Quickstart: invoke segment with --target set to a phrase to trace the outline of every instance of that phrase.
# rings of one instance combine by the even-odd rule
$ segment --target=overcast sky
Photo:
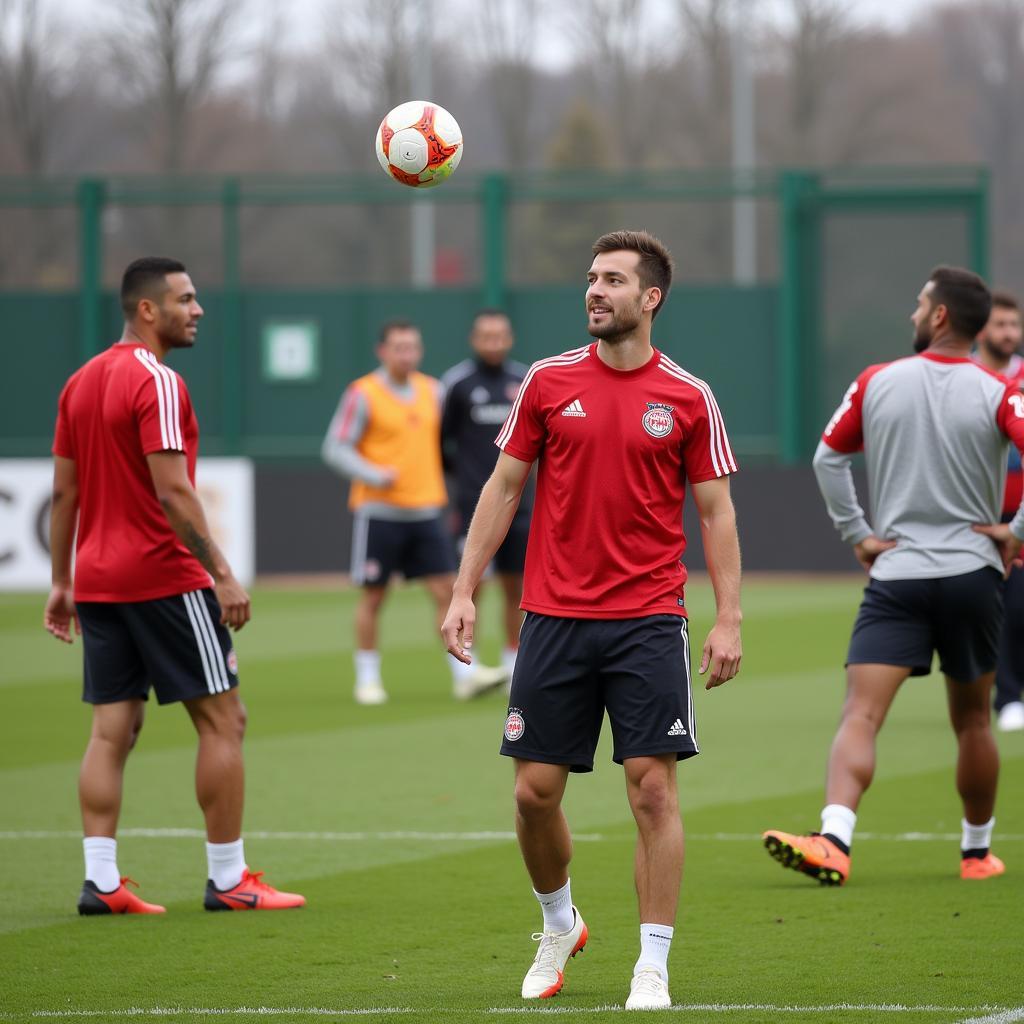
[[[336,9],[338,0],[247,0],[253,15],[250,24],[255,32],[261,22],[268,25],[274,8],[288,12],[284,20],[288,48],[301,50],[321,39],[325,5]],[[935,4],[936,0],[850,0],[854,20],[861,25],[877,24],[892,28],[903,28],[924,9]],[[54,10],[84,26],[94,26],[118,6],[109,0],[50,0]],[[538,48],[538,58],[544,66],[555,69],[566,64],[571,54],[563,32],[550,30],[543,33]],[[465,14],[475,0],[425,0],[433,5],[435,18],[442,19],[439,25],[442,35],[445,27],[443,20],[447,15],[458,32],[465,23]],[[785,0],[747,0],[759,16],[771,19],[784,19],[788,5]],[[668,21],[672,0],[652,0],[652,16],[660,21]],[[561,4],[551,4],[547,11],[558,11],[564,19],[566,7],[559,11]]]

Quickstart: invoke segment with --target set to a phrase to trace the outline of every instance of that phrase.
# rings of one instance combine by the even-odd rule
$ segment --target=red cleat
[[[762,837],[769,854],[785,867],[797,870],[815,879],[823,886],[842,886],[850,875],[850,857],[823,835],[816,833],[797,835],[775,830],[765,831]]]
[[[204,900],[204,909],[211,911],[236,910],[272,910],[298,908],[305,905],[305,897],[298,894],[279,891],[262,881],[263,871],[251,872],[247,867],[240,882],[235,886],[226,890],[217,889],[212,880],[208,880]]]
[[[1005,866],[1001,859],[989,852],[984,858],[970,857],[961,858],[960,878],[967,880],[979,880],[997,876],[1005,873]]]
[[[147,903],[128,890],[127,884],[138,888],[138,883],[127,877],[121,877],[119,887],[111,892],[103,892],[90,880],[84,881],[78,904],[79,915],[128,914],[165,914],[165,908],[159,905]]]

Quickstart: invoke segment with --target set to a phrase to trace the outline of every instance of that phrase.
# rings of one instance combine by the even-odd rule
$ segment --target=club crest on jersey
[[[642,426],[648,434],[657,438],[665,437],[672,432],[674,426],[673,407],[665,404],[647,402],[647,409],[642,418]]]
[[[506,385],[505,390],[506,397],[510,402],[514,402],[517,397],[521,387],[521,382],[513,382]]]
[[[525,731],[525,720],[521,711],[516,708],[511,708],[508,714],[504,730],[505,739],[509,742],[514,742],[520,739],[523,735]]]

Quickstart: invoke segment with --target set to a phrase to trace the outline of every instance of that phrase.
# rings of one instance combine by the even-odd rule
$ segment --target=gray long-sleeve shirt
[[[973,524],[999,522],[1009,440],[1024,451],[1024,398],[1013,384],[968,360],[929,353],[867,368],[853,383],[826,429],[814,458],[814,470],[830,515],[844,540],[855,544],[872,533],[898,544],[877,557],[870,574],[880,580],[951,577],[989,566],[1002,570],[1000,555],[991,539],[970,529]],[[850,467],[851,453],[864,449],[871,501],[870,524],[858,500]],[[1024,539],[1024,505],[1009,526],[1015,535]]]

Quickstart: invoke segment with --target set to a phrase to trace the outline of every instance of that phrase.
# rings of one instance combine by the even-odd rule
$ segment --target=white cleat
[[[356,686],[354,693],[355,700],[358,704],[365,705],[377,705],[384,704],[388,699],[387,693],[380,682],[368,685]]]
[[[573,906],[574,924],[568,931],[560,933],[548,932],[534,933],[531,938],[539,943],[534,961],[522,982],[522,998],[534,998],[545,999],[556,995],[562,987],[564,978],[564,968],[569,958],[582,951],[588,940],[588,930],[578,911]]]
[[[998,715],[997,726],[999,731],[1007,732],[1024,730],[1024,702],[1015,701],[1004,705]]]
[[[659,971],[655,968],[645,967],[636,973],[631,980],[630,994],[625,1004],[625,1010],[654,1010],[667,1009],[671,1007],[671,1000],[667,983]]]
[[[504,686],[509,682],[509,672],[503,667],[490,667],[481,665],[475,668],[472,673],[454,683],[453,688],[453,696],[458,700],[469,700],[480,696]]]

